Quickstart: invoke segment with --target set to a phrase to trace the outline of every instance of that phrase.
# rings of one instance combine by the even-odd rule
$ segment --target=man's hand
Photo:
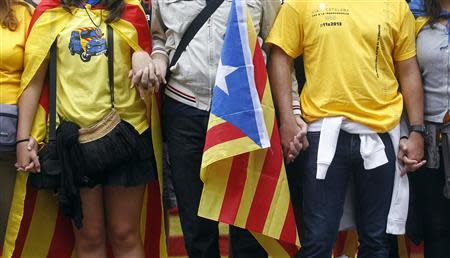
[[[307,134],[307,125],[303,120],[300,115],[295,115],[295,119],[297,124],[300,128],[300,131],[297,137],[300,142],[302,146],[302,149],[300,150],[304,151],[309,147],[309,143],[306,136]]]
[[[155,87],[159,87],[159,82],[158,78],[156,74],[156,69],[152,59],[148,53],[144,51],[138,51],[133,53],[132,58],[132,68],[129,73],[129,77],[131,81],[131,87],[135,87],[138,89],[142,99],[143,99],[145,94],[144,90],[150,90],[151,92],[155,91]]]
[[[168,58],[162,54],[158,53],[154,53],[153,55],[152,53],[153,60],[155,67],[155,73],[157,77],[160,84],[167,84],[165,77],[166,77],[166,73],[168,64]],[[158,84],[158,88],[159,90],[159,86]]]
[[[303,134],[302,129],[298,126],[294,117],[292,119],[286,120],[283,122],[281,122],[280,129],[280,138],[285,160],[286,160],[286,164],[293,162],[303,148],[303,146],[300,140]]]
[[[419,134],[415,132],[412,132],[408,140],[404,138],[400,140],[399,150],[398,155],[398,159],[403,163],[404,167],[400,175],[403,176],[408,172],[414,172],[425,164],[427,160],[422,160],[423,157],[424,147],[423,137]],[[413,135],[415,134],[419,135],[419,137]],[[419,159],[412,158],[414,157]]]

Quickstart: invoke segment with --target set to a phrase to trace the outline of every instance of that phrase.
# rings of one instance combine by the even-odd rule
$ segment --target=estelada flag
[[[215,85],[213,91],[212,104],[203,156],[201,176],[204,186],[198,213],[200,216],[250,230],[266,250],[271,257],[290,257],[299,250],[299,242],[283,159],[273,103],[263,55],[250,17],[241,0],[234,0],[231,8]]]
[[[36,258],[40,257],[57,258],[65,258],[74,257],[74,238],[70,220],[64,217],[58,208],[57,199],[51,192],[32,188],[27,182],[28,174],[18,172],[15,186],[11,210],[9,217],[3,251],[3,258]],[[22,90],[26,88],[40,66],[48,55],[50,47],[71,17],[70,13],[63,9],[59,0],[43,0],[36,9],[30,25],[30,31],[25,50],[25,67],[22,79]],[[147,184],[141,216],[141,235],[143,239],[146,257],[159,258],[167,257],[161,194],[161,180]],[[120,19],[110,24],[114,31],[122,37],[134,51],[143,50],[151,52],[151,39],[147,20],[139,1],[133,0],[125,0],[125,7],[124,12]],[[162,180],[162,142],[159,113],[159,106],[155,95],[147,98],[148,117],[151,124],[153,146],[158,170],[158,178]],[[48,97],[48,87],[44,87],[33,126],[32,135],[40,142],[45,141],[47,129]],[[111,252],[108,257],[112,257]]]

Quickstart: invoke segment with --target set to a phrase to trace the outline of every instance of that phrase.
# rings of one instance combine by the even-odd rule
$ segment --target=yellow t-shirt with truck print
[[[374,0],[370,1],[360,0],[347,1],[331,0],[316,1],[308,0],[287,0],[282,7],[269,36],[267,42],[278,46],[293,58],[304,55],[306,81],[301,96],[302,113],[306,122],[312,122],[325,117],[344,116],[352,121],[367,126],[377,132],[386,132],[394,128],[399,122],[403,106],[403,102],[396,76],[394,63],[412,58],[416,55],[415,42],[415,21],[405,0]]]
[[[111,101],[108,76],[107,27],[104,21],[106,17],[106,12],[99,9],[92,9],[88,7],[87,10],[80,8],[73,8],[71,20],[59,34],[57,40],[57,112],[62,119],[74,122],[81,127],[87,127],[99,121],[111,111]],[[131,68],[132,49],[119,33],[114,33],[114,59],[115,108],[122,119],[130,123],[135,129],[141,133],[149,127],[146,117],[146,106],[135,88],[130,88],[131,84],[128,73]],[[100,15],[104,15],[101,21]]]

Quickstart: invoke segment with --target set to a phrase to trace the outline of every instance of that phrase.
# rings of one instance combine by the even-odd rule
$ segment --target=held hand
[[[302,145],[302,149],[300,150],[304,151],[309,147],[309,143],[306,136],[307,136],[307,126],[306,122],[304,122],[300,115],[295,115],[295,119],[297,124],[300,128],[301,129],[298,135],[297,136],[298,139]]]
[[[132,68],[129,74],[129,77],[131,81],[131,87],[134,87],[146,89],[151,89],[160,84],[155,73],[155,66],[152,59],[148,53],[143,51],[138,51],[133,53],[132,60]]]
[[[299,139],[301,135],[301,128],[298,126],[294,117],[291,118],[293,119],[289,119],[281,123],[280,130],[280,138],[283,151],[285,160],[287,164],[291,163],[297,156],[303,147],[301,142]]]
[[[401,172],[401,176],[404,176],[406,173],[415,171],[421,167],[426,163],[426,161],[420,159],[420,161],[410,158],[409,153],[412,148],[414,151],[414,147],[410,147],[415,144],[413,143],[415,142],[410,142],[410,139],[402,139],[400,140],[398,156],[397,158],[402,162],[404,166]],[[422,146],[422,157],[423,155],[423,145]],[[422,143],[423,144],[423,140]]]
[[[18,171],[31,172],[40,172],[40,164],[39,159],[37,154],[38,150],[38,144],[34,138],[30,136],[29,141],[27,142],[23,142],[18,144],[16,148],[17,158],[17,162],[15,165]]]
[[[415,160],[419,162],[423,160],[424,154],[424,138],[422,134],[414,131],[410,133],[407,144],[408,144],[408,152],[407,154],[409,158]]]
[[[155,67],[155,73],[158,79],[159,83],[163,84],[167,84],[165,77],[166,77],[167,67],[167,63],[164,59],[159,57],[157,54],[153,60]],[[157,90],[158,92],[159,88],[159,86]]]

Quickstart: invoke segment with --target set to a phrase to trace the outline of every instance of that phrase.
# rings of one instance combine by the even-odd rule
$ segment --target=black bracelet
[[[20,139],[22,140],[17,140],[15,144],[16,144],[16,146],[21,143],[23,142],[27,142],[30,140],[28,139]]]

